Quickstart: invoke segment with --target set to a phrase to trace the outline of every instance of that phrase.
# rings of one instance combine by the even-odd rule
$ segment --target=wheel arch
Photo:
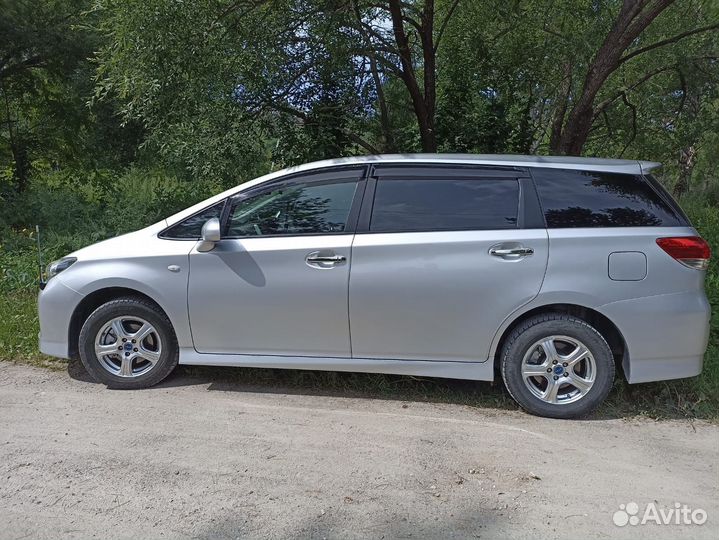
[[[98,289],[86,295],[82,299],[77,305],[72,313],[68,330],[68,350],[70,358],[79,358],[79,337],[81,328],[89,315],[96,309],[106,302],[119,298],[126,297],[131,297],[140,298],[154,305],[159,310],[169,318],[168,314],[156,300],[144,293],[132,288],[116,286]]]
[[[594,309],[577,304],[567,303],[552,303],[535,307],[519,314],[505,327],[496,343],[492,356],[496,373],[500,366],[502,349],[510,333],[522,322],[534,316],[549,313],[560,313],[574,316],[583,320],[593,326],[606,340],[613,354],[617,368],[625,368],[629,360],[628,348],[623,335],[615,323],[605,315]]]

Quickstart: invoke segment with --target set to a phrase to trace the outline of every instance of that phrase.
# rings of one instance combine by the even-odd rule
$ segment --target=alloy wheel
[[[107,371],[116,376],[123,377],[137,377],[146,373],[152,369],[160,359],[162,352],[162,343],[159,334],[152,324],[139,317],[134,316],[114,317],[103,325],[97,334],[94,348],[96,356],[101,366]]]
[[[569,404],[577,401],[586,395],[590,390],[595,382],[597,369],[595,359],[587,346],[577,339],[561,335],[552,335],[539,340],[529,347],[522,361],[521,370],[523,382],[534,396],[547,403],[554,404]]]

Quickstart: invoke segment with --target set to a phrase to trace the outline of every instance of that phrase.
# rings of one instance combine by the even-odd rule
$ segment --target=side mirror
[[[201,241],[197,247],[197,251],[204,252],[211,251],[215,246],[216,243],[220,241],[221,237],[220,226],[220,220],[217,218],[210,218],[203,226],[201,232]]]

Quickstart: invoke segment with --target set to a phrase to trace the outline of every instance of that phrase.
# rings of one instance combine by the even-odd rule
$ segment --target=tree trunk
[[[560,153],[560,144],[566,115],[572,88],[572,61],[567,60],[564,66],[564,75],[559,88],[560,93],[557,104],[554,110],[552,118],[550,140],[549,144],[551,153]]]
[[[424,99],[425,107],[427,114],[427,131],[426,135],[423,139],[423,150],[426,152],[437,152],[437,147],[435,126],[436,116],[436,54],[434,42],[434,0],[425,0],[425,7],[422,15],[421,34],[421,38],[423,57]]]
[[[408,38],[404,28],[403,14],[400,0],[389,0],[388,4],[391,17],[394,37],[397,45],[401,64],[401,72],[400,76],[410,95],[419,130],[422,148],[424,152],[435,153],[437,149],[435,126],[436,94],[436,55],[433,43],[434,0],[427,0],[423,12],[421,28],[419,32],[422,45],[424,64],[424,93],[420,89],[415,72]]]
[[[624,0],[622,7],[612,27],[591,63],[579,95],[574,101],[574,105],[570,111],[567,120],[555,142],[553,152],[569,155],[580,155],[587,140],[595,116],[594,102],[603,85],[612,73],[617,70],[623,61],[624,52],[659,14],[675,1],[673,0],[656,0],[652,2],[645,0]]]
[[[0,77],[0,89],[2,92],[5,111],[6,121],[4,122],[7,126],[9,144],[14,163],[13,176],[17,190],[22,193],[27,188],[30,170],[30,165],[26,146],[12,125],[16,122],[12,119],[12,113],[8,96],[3,79]]]
[[[377,97],[380,111],[380,123],[384,139],[382,146],[383,151],[394,152],[396,149],[390,121],[389,113],[383,87],[377,66],[376,59],[372,53],[369,58],[372,75],[377,93]]]
[[[382,150],[388,152],[392,152],[396,151],[396,147],[392,131],[388,108],[380,75],[377,60],[377,56],[371,46],[371,40],[364,28],[362,24],[362,17],[359,6],[356,0],[353,0],[353,6],[358,25],[358,30],[362,36],[365,45],[367,49],[367,56],[370,66],[370,70],[377,94],[380,116],[380,124],[384,140],[381,146]]]
[[[696,151],[696,147],[693,145],[690,146],[681,150],[679,158],[679,162],[680,168],[679,177],[673,189],[673,195],[678,198],[688,192],[693,169],[695,165]]]
[[[13,175],[15,180],[17,191],[21,193],[27,189],[30,170],[30,166],[26,146],[17,140],[10,146],[15,164]]]

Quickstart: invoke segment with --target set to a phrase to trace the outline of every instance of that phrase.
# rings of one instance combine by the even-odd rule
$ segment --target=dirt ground
[[[80,376],[0,362],[0,538],[471,538],[716,538],[719,533],[719,427],[702,422],[617,419],[562,421],[542,419],[518,412],[456,405],[287,393],[267,387],[260,393],[220,379],[206,380],[175,376],[159,387],[141,391],[111,391]],[[614,525],[613,515],[631,501],[638,505],[640,519],[648,503],[666,511],[678,503],[707,512],[704,525]]]

